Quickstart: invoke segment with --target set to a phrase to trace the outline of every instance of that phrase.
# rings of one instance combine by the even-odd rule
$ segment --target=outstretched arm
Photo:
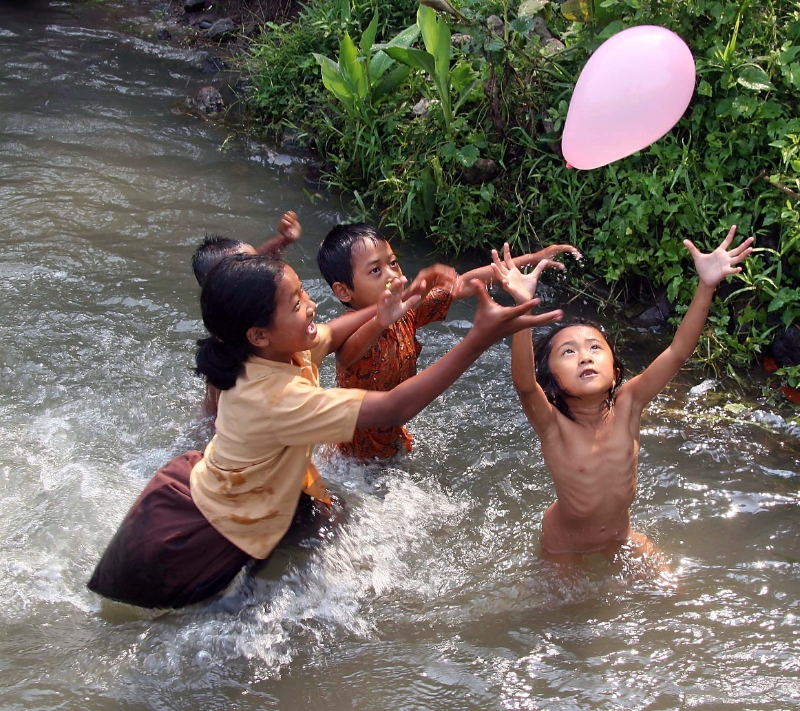
[[[512,347],[511,366],[512,380],[527,418],[534,428],[540,435],[555,423],[555,411],[536,379],[532,333],[528,330],[516,332],[512,339]],[[492,250],[493,262],[492,267],[495,277],[512,296],[518,304],[534,296],[541,272],[548,267],[564,269],[563,264],[549,260],[541,260],[530,274],[522,274],[511,256],[507,242],[504,246],[504,257],[501,261],[496,250]]]
[[[286,249],[292,244],[299,240],[302,233],[301,225],[295,212],[289,210],[282,217],[279,223],[278,232],[279,234],[267,240],[255,250],[258,254],[271,256],[277,259],[281,258]]]
[[[418,305],[421,299],[420,292],[425,292],[426,284],[424,280],[414,282],[409,289],[402,291],[408,279],[403,278],[391,280],[381,296],[376,309],[369,309],[373,315],[368,319],[336,349],[337,365],[346,371],[350,371],[368,351],[376,339],[385,329],[404,315],[412,308]],[[363,309],[354,313],[359,313],[367,309]]]
[[[559,245],[550,246],[537,252],[512,258],[514,266],[519,270],[528,267],[535,266],[544,261],[552,261],[558,254],[571,253],[577,260],[582,257],[579,251],[570,245]],[[492,280],[497,278],[493,263],[486,266],[477,268],[466,273],[459,278],[458,284],[453,294],[453,300],[472,296],[474,292],[470,286],[471,281],[477,279],[487,286]]]
[[[371,319],[375,318],[376,306],[371,306],[357,311],[351,311],[339,316],[324,324],[318,326],[320,332],[327,329],[330,333],[330,339],[327,349],[321,351],[319,345],[312,353],[312,357],[315,363],[319,364],[326,356],[339,350],[346,341],[360,328]]]
[[[694,352],[705,325],[716,288],[726,278],[742,271],[742,267],[735,266],[744,260],[752,251],[753,237],[749,238],[736,248],[729,249],[736,232],[736,226],[732,226],[722,244],[709,254],[701,253],[689,239],[683,241],[693,258],[700,281],[691,303],[678,328],[670,346],[656,358],[646,370],[623,386],[632,392],[635,405],[640,412],[670,381]]]
[[[481,284],[473,284],[479,303],[473,327],[464,339],[434,364],[419,374],[407,380],[388,392],[369,391],[365,395],[356,424],[357,428],[403,424],[416,415],[455,382],[462,373],[493,343],[512,333],[556,320],[564,316],[560,310],[534,316],[528,313],[539,301],[532,299],[514,307],[501,307],[493,301]]]

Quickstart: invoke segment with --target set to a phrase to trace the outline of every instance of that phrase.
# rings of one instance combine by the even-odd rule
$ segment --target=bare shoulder
[[[537,432],[542,443],[560,447],[562,443],[572,440],[576,435],[580,427],[575,422],[571,420],[555,407],[551,405],[551,416],[549,417],[547,426],[541,427]]]
[[[614,408],[618,419],[634,423],[638,423],[640,417],[644,408],[642,404],[640,404],[636,389],[636,377],[631,380],[627,381],[617,390],[614,400]]]

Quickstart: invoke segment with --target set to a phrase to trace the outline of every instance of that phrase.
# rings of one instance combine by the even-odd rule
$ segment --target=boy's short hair
[[[368,239],[375,243],[389,241],[377,229],[364,223],[340,224],[334,227],[325,237],[319,248],[317,256],[317,263],[320,271],[330,287],[337,282],[341,282],[352,290],[354,284],[353,277],[352,246],[357,242],[363,239]]]
[[[196,249],[192,257],[191,263],[194,274],[200,286],[203,286],[209,273],[213,267],[226,257],[242,252],[246,245],[241,241],[219,235],[205,235],[203,242]]]

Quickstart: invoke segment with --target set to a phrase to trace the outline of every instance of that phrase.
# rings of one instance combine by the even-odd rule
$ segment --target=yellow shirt
[[[216,530],[249,555],[262,560],[270,554],[291,524],[306,476],[317,474],[311,460],[315,444],[351,441],[365,391],[352,389],[325,389],[319,386],[319,373],[310,351],[294,354],[293,363],[282,363],[251,356],[233,388],[222,392],[216,422],[216,433],[191,475],[191,493],[195,504]]]

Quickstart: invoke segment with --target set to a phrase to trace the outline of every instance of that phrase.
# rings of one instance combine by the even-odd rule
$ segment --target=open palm
[[[514,299],[517,304],[531,299],[535,295],[541,273],[546,268],[564,269],[564,264],[547,259],[540,261],[530,274],[522,274],[513,261],[508,243],[503,247],[503,259],[501,260],[496,250],[492,250],[493,261],[492,265],[496,278],[502,283],[503,287]]]
[[[736,232],[735,224],[729,231],[725,239],[715,250],[709,253],[701,253],[690,240],[684,240],[684,244],[689,251],[694,261],[701,283],[714,288],[727,277],[742,271],[742,267],[735,266],[744,260],[752,251],[753,236],[749,238],[737,247],[728,251]]]

